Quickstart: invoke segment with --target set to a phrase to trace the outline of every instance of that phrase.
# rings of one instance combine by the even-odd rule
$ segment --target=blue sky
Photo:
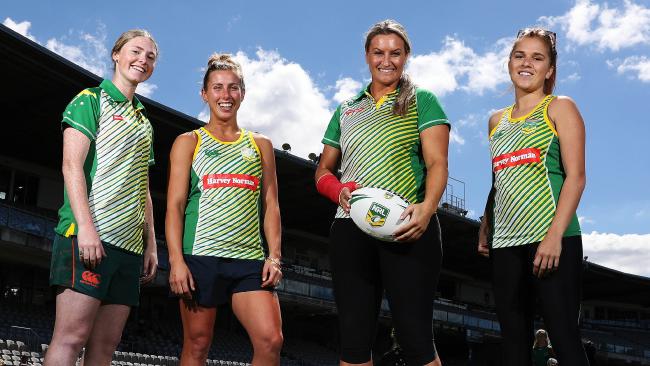
[[[535,24],[547,26],[558,33],[559,60],[557,94],[572,96],[584,116],[587,132],[587,187],[578,212],[585,235],[585,252],[593,261],[624,271],[650,276],[646,263],[650,262],[650,165],[647,149],[650,131],[650,0],[530,2],[508,1],[490,2],[462,0],[447,2],[355,2],[348,1],[222,2],[154,2],[138,4],[121,0],[81,5],[73,2],[21,0],[3,3],[0,7],[0,20],[11,28],[101,76],[110,77],[110,47],[120,32],[138,26],[153,32],[162,52],[153,76],[139,92],[191,116],[206,119],[207,113],[198,93],[205,63],[212,52],[234,52],[243,66],[248,91],[240,113],[241,126],[268,134],[277,146],[289,141],[293,153],[302,157],[321,150],[320,138],[336,104],[366,83],[369,75],[363,56],[363,33],[376,21],[392,17],[406,26],[414,48],[407,69],[418,85],[435,91],[454,126],[450,151],[450,175],[465,183],[466,206],[471,217],[480,217],[489,186],[490,170],[486,128],[489,112],[513,103],[505,62],[513,38],[519,28]]]

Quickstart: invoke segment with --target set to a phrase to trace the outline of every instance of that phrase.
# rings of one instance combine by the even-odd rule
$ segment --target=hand
[[[362,185],[353,182],[345,183],[339,194],[339,204],[346,214],[349,214],[350,208],[349,200],[350,200],[352,192],[357,189],[362,188]],[[349,184],[354,184],[354,188],[350,188]]]
[[[79,251],[79,256],[86,268],[93,270],[100,264],[103,257],[106,257],[106,254],[96,229],[93,224],[86,226],[80,226],[78,232],[77,239],[77,243]]]
[[[262,272],[262,281],[261,287],[274,287],[278,286],[283,275],[279,262],[279,258],[269,258],[271,257],[265,259],[264,266]]]
[[[402,241],[406,242],[418,240],[427,229],[429,223],[432,216],[436,212],[431,208],[426,206],[422,203],[409,205],[400,216],[401,221],[410,216],[409,220],[405,222],[396,229],[393,235],[397,241]]]
[[[351,192],[349,188],[348,187],[344,187],[341,191],[339,195],[339,204],[346,214],[349,214],[350,208],[349,199],[350,201],[351,196]]]
[[[560,255],[562,250],[562,246],[561,237],[555,237],[547,234],[547,235],[538,246],[533,263],[533,273],[540,278],[550,273],[558,268],[559,266]]]
[[[185,299],[192,299],[191,291],[195,291],[195,286],[193,278],[191,272],[183,260],[179,263],[171,265],[169,277],[169,281],[171,290],[173,294],[180,296]]]
[[[478,247],[478,254],[484,257],[489,258],[489,245],[485,239],[483,238],[479,238]]]
[[[154,240],[153,244],[149,243],[146,248],[144,254],[144,259],[143,272],[140,281],[141,284],[145,284],[151,282],[155,278],[158,264],[157,249],[156,245]]]

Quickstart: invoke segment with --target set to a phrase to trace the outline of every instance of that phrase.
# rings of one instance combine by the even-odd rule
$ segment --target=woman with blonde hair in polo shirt
[[[281,264],[281,232],[274,153],[271,140],[264,136],[239,128],[236,115],[245,95],[244,77],[240,65],[227,54],[214,54],[208,61],[201,93],[210,110],[210,121],[202,128],[180,135],[173,144],[170,156],[170,169],[167,199],[166,235],[171,266],[169,280],[172,292],[180,297],[179,303],[184,335],[181,366],[204,365],[212,342],[217,305],[230,302],[234,313],[248,333],[253,347],[253,365],[279,365],[281,348],[283,343],[281,314],[277,295],[274,291],[282,277]],[[264,254],[260,229],[262,218],[264,236],[268,245],[268,257]]]
[[[491,258],[495,299],[503,343],[504,366],[531,366],[535,304],[535,298],[539,298],[540,307],[546,329],[553,342],[553,348],[561,365],[586,366],[588,362],[581,341],[579,323],[583,267],[581,234],[576,212],[585,184],[585,129],[583,120],[575,103],[569,97],[553,95],[557,69],[556,33],[540,28],[526,28],[519,32],[510,53],[508,67],[515,93],[515,104],[494,113],[489,120],[489,138],[492,161],[493,182],[479,233],[478,252]]]
[[[415,87],[404,71],[412,47],[403,26],[392,20],[384,20],[372,26],[366,35],[365,56],[371,76],[371,83],[355,96],[345,101],[336,109],[323,138],[324,148],[315,176],[318,191],[339,206],[330,231],[330,259],[335,297],[339,319],[341,365],[371,365],[373,344],[382,296],[385,290],[398,340],[409,363],[415,365],[433,365],[439,362],[433,343],[432,323],[434,298],[442,259],[442,243],[436,210],[447,181],[447,156],[449,136],[449,123],[435,96],[429,91]],[[355,226],[349,216],[351,192],[359,186],[389,189],[412,203],[401,216],[410,216],[410,221],[394,232],[396,243],[382,242],[367,235]],[[336,175],[340,161],[342,172],[341,180]]]
[[[148,282],[154,278],[157,266],[157,256],[151,199],[148,181],[148,168],[153,162],[153,131],[143,106],[135,95],[136,87],[152,75],[158,55],[158,46],[148,31],[131,30],[122,34],[115,43],[111,55],[115,66],[112,80],[104,80],[100,86],[83,90],[70,102],[63,114],[63,159],[62,168],[65,186],[64,202],[59,212],[59,220],[53,245],[50,284],[57,287],[56,316],[53,336],[44,360],[47,366],[74,365],[80,350],[85,346],[83,361],[85,365],[109,365],[132,306],[138,306],[140,282]],[[144,262],[144,274],[140,269]]]

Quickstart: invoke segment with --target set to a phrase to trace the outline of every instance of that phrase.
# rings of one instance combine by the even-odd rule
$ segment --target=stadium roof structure
[[[0,66],[3,76],[3,96],[1,100],[3,127],[0,155],[54,170],[60,171],[61,151],[60,117],[65,105],[83,88],[100,84],[101,78],[0,24]],[[280,201],[284,231],[300,233],[318,243],[325,243],[335,207],[316,192],[313,182],[315,162],[275,149]],[[489,261],[475,254],[479,222],[441,209],[439,214],[443,235],[444,248],[443,271],[469,279],[488,282],[490,277]],[[181,133],[197,128],[202,122],[148,98],[138,96],[146,108],[154,129],[154,147],[156,164],[151,170],[151,188],[154,199],[164,200],[168,167],[168,154],[175,137]],[[624,273],[586,261],[586,270],[584,276],[584,299],[650,306],[647,290],[650,286],[650,279]],[[158,212],[165,207],[158,207]]]

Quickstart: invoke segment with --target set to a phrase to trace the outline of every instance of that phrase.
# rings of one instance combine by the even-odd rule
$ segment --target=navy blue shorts
[[[204,307],[212,307],[229,302],[233,293],[263,290],[274,292],[274,287],[261,287],[262,281],[263,260],[225,258],[208,256],[184,255],[184,259],[193,277],[195,285],[195,290],[192,294],[192,300],[198,305]]]

